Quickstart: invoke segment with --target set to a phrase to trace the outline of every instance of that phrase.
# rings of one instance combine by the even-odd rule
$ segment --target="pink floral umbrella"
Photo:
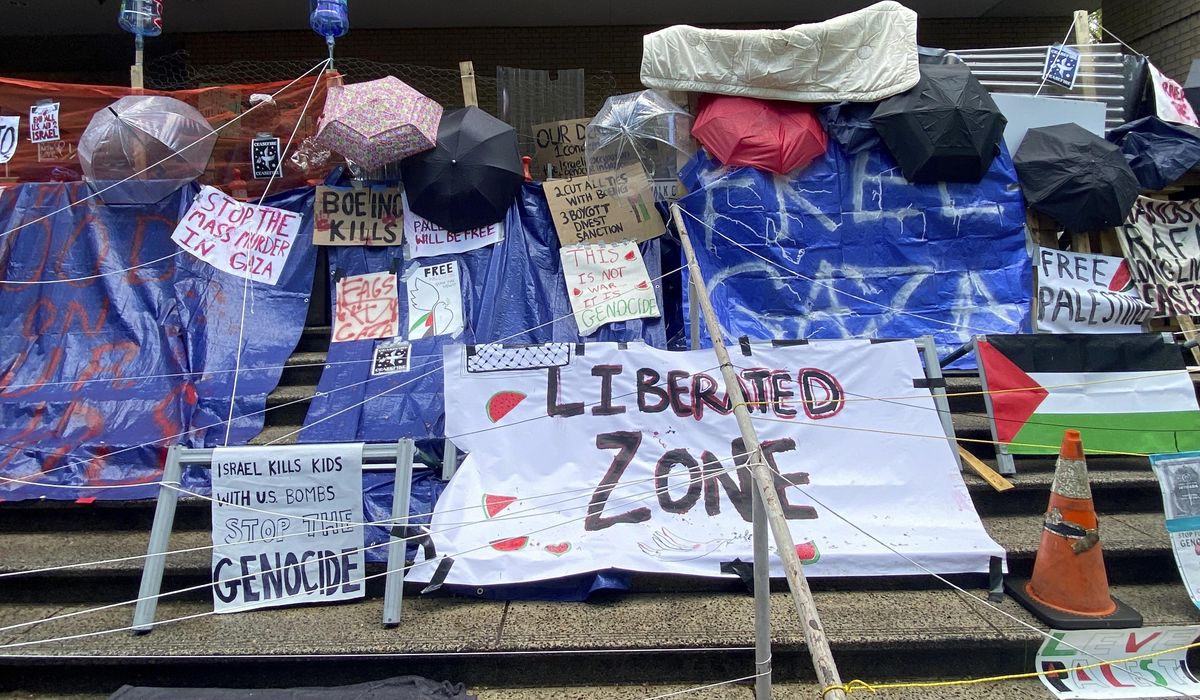
[[[433,148],[436,144],[437,132],[443,109],[439,104],[393,76],[382,79],[330,88],[323,113],[318,125],[317,142],[365,168],[372,169]]]

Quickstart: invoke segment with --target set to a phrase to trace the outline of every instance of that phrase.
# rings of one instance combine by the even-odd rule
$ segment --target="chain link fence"
[[[158,90],[178,90],[210,86],[267,82],[293,79],[311,68],[313,64],[302,61],[235,61],[223,64],[197,65],[191,62],[187,51],[182,50],[147,62],[145,69],[145,81],[148,88]],[[419,65],[386,63],[354,57],[337,57],[334,66],[351,82],[367,81],[393,75],[449,109],[463,106],[461,75],[458,69]],[[616,91],[615,75],[606,71],[593,71],[586,74],[583,93],[584,116],[595,114],[605,99]],[[494,76],[482,75],[477,71],[475,80],[479,106],[493,115],[500,115],[497,100],[497,80]]]

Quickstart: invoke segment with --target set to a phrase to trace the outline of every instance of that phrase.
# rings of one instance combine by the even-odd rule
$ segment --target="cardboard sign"
[[[1124,224],[1119,227],[1122,251],[1130,264],[1135,288],[1139,296],[1153,306],[1155,317],[1200,314],[1200,200],[1165,201],[1139,197]]]
[[[1035,264],[1037,275],[1037,292],[1034,300],[1037,331],[1055,333],[1120,333],[1139,332],[1152,313],[1154,308],[1137,296],[1127,261],[1122,258],[1038,248],[1035,252]]]
[[[251,149],[251,160],[254,179],[268,179],[279,175],[281,155],[280,139],[276,137],[260,137],[252,140]]]
[[[412,212],[408,207],[406,198],[402,197],[403,205],[403,226],[407,257],[416,258],[463,253],[500,242],[504,236],[504,221],[484,227],[461,232],[451,232]]]
[[[1077,49],[1067,46],[1057,44],[1048,46],[1043,69],[1043,78],[1046,83],[1054,84],[1069,90],[1073,89],[1078,73],[1080,53]]]
[[[241,202],[210,186],[204,186],[191,206],[172,234],[172,240],[192,255],[227,273],[253,281],[274,285],[278,280],[292,250],[300,228],[301,215],[280,209]]]
[[[585,147],[587,126],[591,119],[579,119],[549,122],[531,126],[535,143],[533,158],[533,179],[550,179],[547,175],[547,166],[551,166],[552,178],[573,178],[587,175],[587,164]]]
[[[1183,88],[1175,81],[1159,71],[1153,64],[1147,62],[1154,91],[1157,116],[1165,121],[1175,122],[1193,126],[1200,126],[1195,113],[1187,98]]]
[[[388,271],[339,278],[336,289],[335,317],[332,335],[332,342],[348,342],[357,340],[396,337],[399,333],[399,324],[397,276]]]
[[[639,242],[656,237],[665,232],[665,225],[654,204],[654,195],[648,179],[640,166],[634,165],[623,169],[585,177],[545,182],[543,186],[558,235],[563,245],[631,240]]]
[[[59,115],[59,102],[51,103],[34,105],[30,107],[30,143],[38,143],[60,140]]]
[[[60,141],[46,142],[36,144],[37,154],[37,161],[40,163],[50,163],[76,161],[78,155],[77,144],[71,141],[59,140]]]
[[[362,443],[259,447],[215,447],[212,459],[212,575],[215,612],[224,613],[300,603],[321,603],[364,597],[364,539],[361,525],[362,519]]]
[[[591,343],[560,366],[521,346],[496,370],[469,369],[468,348],[448,345],[444,350],[445,430],[468,456],[436,503],[430,528],[437,552],[455,553],[447,583],[477,586],[530,582],[607,569],[720,577],[722,562],[752,558],[751,474],[743,468],[749,459],[711,350],[671,352],[640,344]],[[913,379],[924,376],[914,340],[875,344],[858,339],[779,347],[757,343],[735,358],[753,413],[767,420],[755,421],[769,467],[780,475],[773,482],[808,576],[912,575],[919,569],[815,504],[818,500],[920,563],[939,573],[987,571],[990,556],[1004,555],[981,526],[948,441],[928,438],[944,433],[928,389],[913,390]],[[544,507],[542,495],[552,491],[580,494],[568,507]],[[410,580],[427,580],[434,567],[418,567],[405,576]],[[905,402],[851,400],[862,396],[905,396]],[[772,575],[783,575],[778,557],[771,556]]]
[[[1035,660],[1037,670],[1060,672],[1039,676],[1043,684],[1056,698],[1076,700],[1125,698],[1196,697],[1200,688],[1187,662],[1187,649],[1165,651],[1192,644],[1200,633],[1200,625],[1168,627],[1145,627],[1133,629],[1062,631],[1051,630],[1050,637],[1043,642]],[[1090,666],[1102,661],[1119,662],[1084,670],[1078,667]],[[1120,662],[1131,657],[1139,657],[1135,660]]]
[[[19,139],[19,116],[13,116],[9,117],[0,117],[0,164],[6,163],[11,159],[15,152]]]
[[[1181,579],[1194,605],[1200,608],[1200,452],[1150,455],[1150,462],[1159,482],[1164,505],[1165,525],[1172,544],[1172,548]]]
[[[637,243],[625,242],[613,244],[588,244],[563,247],[560,252],[564,277],[576,322],[582,335],[589,335],[606,323],[649,317],[660,317],[660,313],[654,286],[651,282]]]
[[[459,268],[456,260],[443,263],[424,267],[416,265],[410,267],[405,276],[408,301],[409,340],[445,335],[457,336],[464,327]]]
[[[385,343],[377,344],[373,353],[371,374],[375,376],[379,375],[408,372],[410,368],[411,354],[411,345],[403,340]]]
[[[394,187],[333,187],[321,185],[316,187],[314,206],[315,211],[313,232],[315,245],[345,246],[356,245],[376,246],[401,244],[404,212],[400,191]]]

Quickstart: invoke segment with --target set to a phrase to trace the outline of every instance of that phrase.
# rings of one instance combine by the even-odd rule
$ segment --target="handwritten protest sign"
[[[1200,200],[1165,201],[1139,197],[1125,222],[1120,228],[1119,238],[1123,252],[1130,264],[1135,288],[1139,296],[1153,306],[1155,317],[1200,314]]]
[[[588,244],[564,247],[560,251],[564,276],[576,322],[582,335],[589,335],[606,323],[661,315],[654,288],[637,244],[632,242],[613,244]]]
[[[585,148],[587,126],[591,119],[579,119],[549,122],[531,126],[535,143],[533,158],[533,171],[535,179],[546,177],[546,166],[551,166],[554,178],[573,178],[587,175],[587,164]]]
[[[1188,100],[1182,86],[1178,83],[1158,70],[1154,65],[1147,62],[1153,87],[1157,116],[1166,121],[1175,122],[1193,126],[1200,126],[1197,117]]]
[[[1137,296],[1127,261],[1121,258],[1040,248],[1036,252],[1037,292],[1034,299],[1037,330],[1042,332],[1063,333],[1120,333],[1139,332],[1143,323],[1150,318],[1153,308]]]
[[[424,267],[415,265],[408,270],[405,277],[408,301],[409,340],[445,335],[457,336],[464,329],[460,276],[457,260]]]
[[[543,186],[558,235],[563,246],[581,243],[614,242],[625,240],[644,241],[665,233],[665,226],[654,204],[654,195],[648,179],[640,166],[634,165],[622,169],[591,176],[546,182]]]
[[[1055,697],[1066,700],[1082,700],[1124,698],[1195,697],[1200,691],[1200,686],[1187,661],[1187,648],[1200,634],[1200,625],[1110,630],[1051,631],[1039,650],[1035,660],[1037,670],[1058,672],[1039,676],[1043,684]],[[1097,661],[1117,662],[1109,665],[1094,667]]]
[[[59,115],[59,102],[34,105],[30,107],[30,143],[37,143],[60,140]]]
[[[333,342],[346,342],[366,339],[391,338],[399,334],[398,292],[396,275],[388,271],[339,278],[336,289],[335,316],[332,338]]]
[[[13,116],[9,117],[0,117],[0,164],[6,163],[11,159],[15,152],[19,139],[19,116]]]
[[[394,187],[364,187],[360,188],[317,186],[314,202],[315,211],[313,232],[315,245],[345,246],[358,245],[397,245],[401,243],[402,219],[404,215],[400,191]]]
[[[377,344],[373,353],[371,374],[374,376],[388,374],[401,373],[409,371],[411,359],[411,345],[403,340]]]
[[[461,232],[451,232],[411,211],[408,207],[406,198],[402,198],[403,202],[403,226],[407,257],[413,258],[462,253],[496,243],[504,239],[504,221],[484,227]]]
[[[345,600],[364,597],[363,515],[361,463],[362,443],[259,447],[215,447],[212,460],[212,574],[215,612],[226,613],[273,606]]]
[[[46,142],[36,144],[37,152],[37,163],[62,162],[75,161],[78,156],[77,144],[71,141],[59,140],[60,141]]]
[[[274,285],[278,280],[293,248],[300,226],[301,215],[280,209],[241,202],[210,186],[205,185],[170,237],[180,246],[194,256],[225,272],[254,281]]]
[[[1194,605],[1200,608],[1200,451],[1169,454],[1151,454],[1150,462],[1159,482],[1164,506],[1165,527],[1170,537],[1172,548],[1181,580]]]

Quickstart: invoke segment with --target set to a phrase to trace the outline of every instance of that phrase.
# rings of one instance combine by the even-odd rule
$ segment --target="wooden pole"
[[[747,466],[752,469],[757,492],[763,501],[770,527],[800,619],[805,641],[814,665],[817,679],[823,688],[843,685],[801,565],[795,551],[795,545],[774,486],[774,476],[764,459],[756,433],[745,404],[745,400],[725,346],[722,331],[718,323],[688,235],[678,205],[672,204],[672,212],[680,237],[694,292],[689,298],[699,305],[722,371],[726,391],[731,401],[741,435],[750,457]],[[833,687],[822,700],[844,700],[845,692]]]
[[[139,34],[135,40],[135,61],[130,70],[130,76],[131,88],[140,93],[144,88],[144,38]]]
[[[478,106],[478,100],[475,79],[475,74],[472,61],[464,61],[459,63],[464,101],[464,106]]]

